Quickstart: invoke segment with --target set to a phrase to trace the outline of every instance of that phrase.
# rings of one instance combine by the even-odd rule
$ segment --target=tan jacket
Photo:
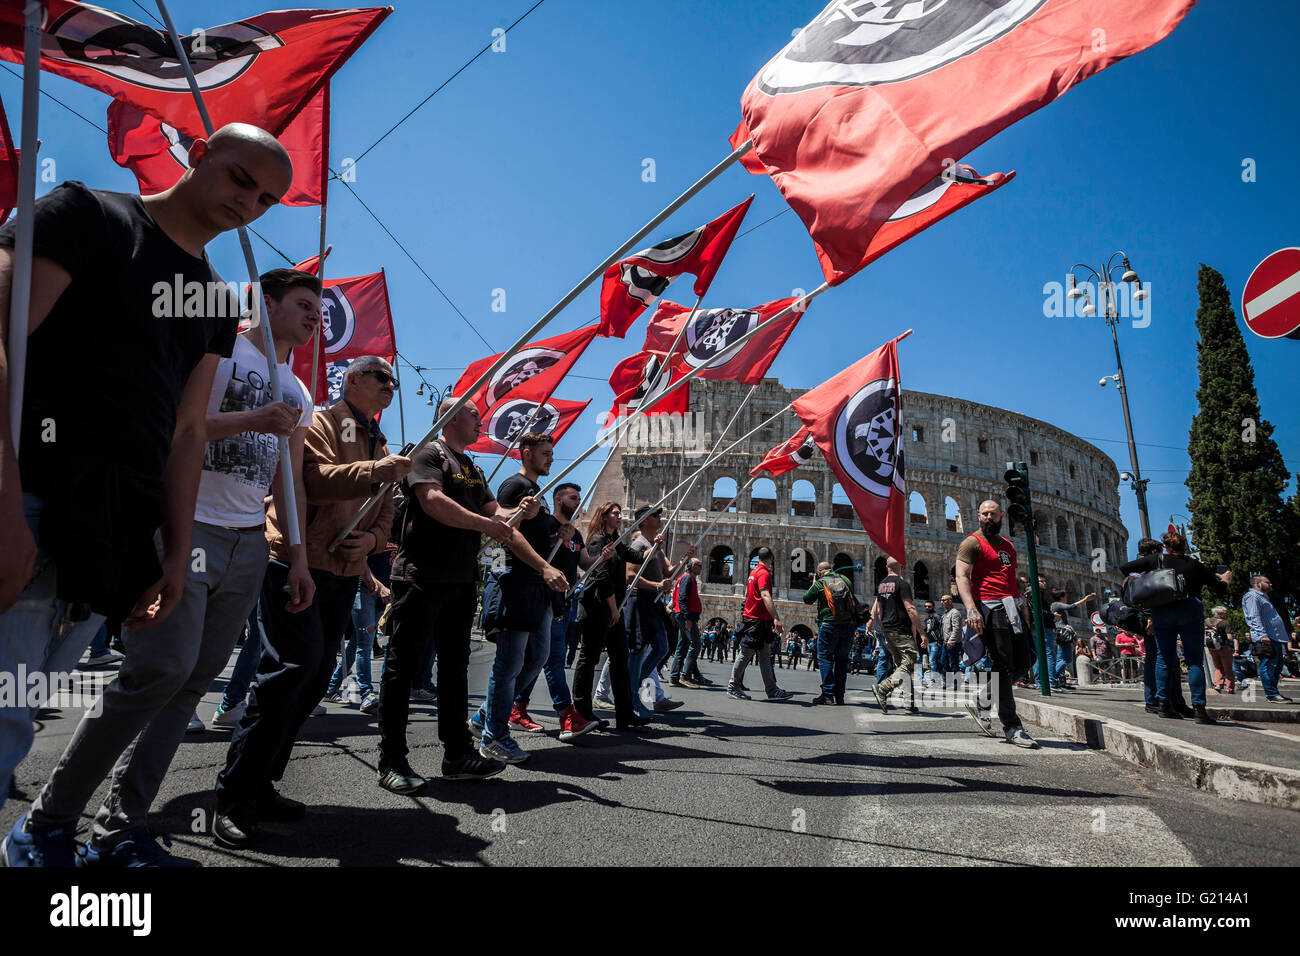
[[[348,562],[342,551],[328,552],[328,546],[380,484],[371,478],[374,462],[390,454],[382,434],[377,443],[373,460],[369,455],[369,435],[366,423],[356,420],[348,404],[342,400],[326,409],[316,411],[305,441],[303,460],[303,477],[307,500],[306,552],[310,568],[344,576],[361,574],[366,556],[359,555]],[[358,525],[358,530],[373,532],[377,540],[372,553],[382,552],[387,544],[394,513],[393,496],[385,494]],[[283,538],[273,502],[267,513],[267,536],[272,557],[281,561],[289,561],[289,547]],[[343,442],[345,428],[352,435],[353,441]]]

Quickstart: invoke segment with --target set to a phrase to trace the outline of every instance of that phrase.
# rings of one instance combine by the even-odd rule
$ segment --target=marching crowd
[[[554,443],[538,431],[520,437],[520,469],[494,491],[466,450],[480,434],[479,411],[466,402],[436,437],[408,455],[392,454],[378,420],[399,384],[390,363],[371,355],[350,363],[339,401],[318,412],[288,361],[319,329],[321,281],[311,273],[279,268],[260,276],[261,316],[273,333],[276,355],[267,356],[259,331],[235,334],[242,303],[185,319],[149,318],[154,284],[191,281],[224,287],[203,253],[209,239],[258,217],[286,191],[292,167],[281,145],[261,130],[235,124],[196,144],[191,170],[170,190],[145,198],[63,184],[38,201],[20,470],[8,428],[7,385],[0,380],[0,522],[16,533],[0,554],[0,671],[66,674],[95,640],[91,661],[120,660],[120,673],[78,725],[45,783],[4,840],[0,856],[10,866],[192,865],[161,847],[147,817],[198,704],[246,634],[211,724],[232,729],[224,765],[215,776],[214,840],[236,849],[257,844],[262,824],[300,820],[308,808],[277,790],[304,722],[348,686],[379,725],[377,786],[398,794],[416,794],[427,781],[407,758],[410,704],[437,700],[442,779],[478,781],[530,758],[514,735],[542,731],[531,712],[551,706],[565,742],[596,731],[635,732],[678,704],[663,687],[705,687],[699,659],[732,664],[726,692],[736,700],[788,700],[776,677],[782,665],[820,668],[819,705],[843,705],[848,670],[875,660],[877,705],[916,713],[913,678],[996,671],[997,715],[1006,741],[1034,749],[1017,715],[1012,686],[1044,666],[1053,685],[1065,688],[1072,654],[1096,654],[1066,636],[1068,614],[1094,596],[1070,604],[1059,590],[1041,611],[1049,632],[1046,661],[1034,661],[1028,607],[999,504],[987,500],[956,555],[957,592],[918,612],[900,563],[891,558],[869,608],[859,605],[849,581],[824,562],[802,600],[815,607],[817,629],[784,625],[774,594],[772,551],[760,547],[735,629],[719,617],[704,623],[695,551],[666,555],[659,508],[638,507],[633,537],[618,502],[599,502],[579,529],[580,487],[559,483],[545,501],[538,480],[550,473]],[[1185,541],[1168,533],[1163,545],[1196,591],[1152,610],[1126,651],[1144,655],[1149,705],[1168,718],[1184,714],[1177,644],[1187,665],[1194,714],[1206,722],[1202,635],[1223,639],[1220,623],[1206,629],[1197,594],[1202,583],[1222,594],[1225,581],[1185,556]],[[1263,685],[1273,701],[1287,635],[1262,579],[1253,582],[1246,609]],[[33,742],[33,708],[0,707],[0,803]],[[495,649],[482,705],[470,714],[468,672],[475,619]],[[506,548],[506,564],[480,588],[480,546],[484,534]],[[14,226],[0,228],[0,313],[7,312]],[[104,366],[124,369],[115,406],[105,405],[94,390]],[[111,782],[84,844],[75,839],[79,820],[107,776]],[[1235,674],[1215,645],[1216,688],[1232,693]],[[969,707],[982,732],[996,737],[987,701]],[[1140,574],[1156,566],[1146,543],[1124,572]],[[387,635],[377,691],[371,662],[380,632]],[[124,659],[106,646],[109,632],[120,635]],[[272,374],[285,384],[281,401],[272,400]]]

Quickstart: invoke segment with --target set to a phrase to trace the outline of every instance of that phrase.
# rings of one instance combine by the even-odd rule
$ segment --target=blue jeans
[[[1278,682],[1281,675],[1283,664],[1283,653],[1285,649],[1285,645],[1273,640],[1273,657],[1257,661],[1260,680],[1266,696],[1271,697],[1279,696]]]
[[[1188,679],[1191,701],[1194,706],[1204,706],[1206,699],[1206,688],[1203,665],[1204,655],[1204,616],[1202,603],[1197,598],[1188,598],[1174,604],[1151,610],[1151,616],[1154,626],[1158,657],[1156,668],[1156,680],[1163,692],[1162,696],[1165,701],[1176,702],[1181,700],[1181,671],[1178,665],[1177,644],[1182,639],[1183,652],[1188,668]]]
[[[1157,678],[1157,668],[1158,652],[1155,637],[1144,633],[1143,638],[1144,651],[1143,668],[1144,690],[1144,703],[1149,704],[1157,704],[1161,701],[1162,696]]]
[[[943,674],[943,645],[940,641],[927,644],[927,654],[929,662],[931,675],[939,674]]]
[[[363,699],[374,692],[371,664],[377,617],[376,609],[377,595],[368,591],[365,587],[359,584],[352,610],[352,632],[345,640],[342,655],[330,678],[327,695],[332,695],[340,689],[344,678],[355,666],[357,688]]]
[[[1049,681],[1050,685],[1057,688],[1061,687],[1060,679],[1058,673],[1058,659],[1057,646],[1055,638],[1055,632],[1053,628],[1044,628],[1044,635],[1045,655],[1047,659]],[[1039,663],[1036,659],[1032,669],[1034,680],[1037,681],[1039,676]],[[1031,645],[1035,642],[1031,638]]]
[[[483,742],[510,738],[509,723],[517,681],[521,679],[530,682],[535,680],[541,664],[547,658],[550,635],[550,614],[548,609],[545,622],[532,631],[506,631],[496,634],[496,651],[484,701],[473,719],[485,727]],[[524,673],[526,657],[537,663],[530,676]]]
[[[819,626],[816,648],[821,680],[821,695],[839,700],[844,697],[849,657],[853,643],[854,629],[852,622],[826,622]]]
[[[25,691],[33,674],[55,675],[70,673],[105,620],[104,616],[92,613],[86,620],[72,623],[61,631],[59,621],[70,606],[56,598],[56,569],[49,557],[40,551],[38,538],[38,549],[32,578],[13,606],[0,617],[0,673],[10,675],[23,691],[19,699],[0,708],[0,808],[6,802],[14,769],[27,756],[34,739],[33,712],[42,701],[29,699]],[[23,494],[24,511],[30,529],[35,536],[43,503],[37,496]],[[19,673],[29,676],[20,682]]]
[[[648,634],[640,634],[641,646],[635,651],[629,651],[629,679],[633,693],[635,705],[643,681],[647,679],[667,652],[668,646],[667,632],[662,617],[654,607],[646,607],[643,612],[638,606],[640,595],[633,593],[624,608],[624,626],[630,631],[634,625],[648,630]]]
[[[683,676],[690,678],[695,671],[701,647],[701,642],[698,629],[698,616],[682,613],[675,616],[679,634],[676,651],[670,668],[670,680],[676,680]]]
[[[259,618],[260,598],[248,618],[246,625],[246,637],[234,664],[230,677],[224,690],[220,706],[223,711],[230,711],[246,699],[250,685],[259,665],[263,646],[263,632]]]
[[[883,641],[878,643],[876,668],[875,675],[878,684],[884,681],[894,669],[892,658],[885,646]]]
[[[106,625],[101,625],[99,629],[91,641],[89,648],[89,656],[92,658],[107,655],[110,651]]]
[[[945,645],[943,649],[943,669],[944,673],[958,673],[961,669],[962,648],[960,644],[949,646]]]
[[[1070,667],[1074,659],[1073,646],[1057,644],[1056,649],[1056,665],[1054,673],[1058,685],[1064,686],[1066,678],[1070,671]]]
[[[545,678],[552,700],[553,706],[557,714],[563,714],[572,704],[572,698],[565,674],[565,664],[567,649],[567,637],[569,625],[568,615],[552,618],[549,630],[550,637],[549,654],[542,666],[541,673]],[[516,692],[515,703],[521,706],[527,706],[537,679],[535,672],[531,679]],[[526,663],[524,670],[529,670]]]

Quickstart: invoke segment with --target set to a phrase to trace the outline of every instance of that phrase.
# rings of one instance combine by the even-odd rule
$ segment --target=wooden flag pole
[[[687,189],[620,246],[564,296],[487,369],[480,376],[453,404],[446,413],[438,416],[434,424],[414,448],[414,452],[439,435],[446,422],[457,414],[471,395],[478,391],[511,357],[536,336],[545,326],[612,265],[625,255],[647,235],[753,148],[753,140],[747,140]],[[354,529],[368,508],[389,490],[385,484],[366,502],[329,546],[331,551]]]
[[[38,146],[41,26],[44,5],[34,0],[27,0],[25,8],[23,58],[23,83],[20,162],[18,173],[17,210],[6,349],[12,455],[17,460],[20,447],[28,337],[34,237],[34,208]]]
[[[279,435],[277,439],[282,480],[281,484],[285,507],[294,520],[284,519],[288,542],[292,548],[302,543],[292,465],[287,436]],[[194,71],[174,26],[164,0],[156,1],[178,59],[185,72],[188,84],[208,136],[214,132],[213,124],[195,77]],[[268,380],[274,402],[282,402],[282,392],[274,340],[269,321],[262,321],[264,349],[268,365]],[[255,315],[263,309],[258,270],[247,231],[244,226],[239,226],[238,233],[251,285]]]

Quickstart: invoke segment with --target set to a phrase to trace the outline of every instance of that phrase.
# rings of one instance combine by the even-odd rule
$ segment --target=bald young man
[[[72,180],[36,201],[20,469],[10,424],[7,340],[0,349],[0,524],[7,538],[0,555],[0,672],[67,672],[106,617],[119,618],[142,635],[170,615],[186,584],[198,483],[205,450],[205,414],[217,364],[233,349],[241,305],[206,258],[205,245],[220,233],[252,222],[280,200],[292,180],[292,165],[285,150],[264,130],[236,123],[192,144],[188,169],[171,189],[150,197],[93,190]],[[20,826],[5,842],[6,859],[21,866],[33,859],[71,866],[75,824],[47,829],[33,842]],[[13,769],[29,750],[33,734],[28,700],[0,709],[0,803],[6,798]],[[0,314],[8,315],[16,224],[0,228]]]

